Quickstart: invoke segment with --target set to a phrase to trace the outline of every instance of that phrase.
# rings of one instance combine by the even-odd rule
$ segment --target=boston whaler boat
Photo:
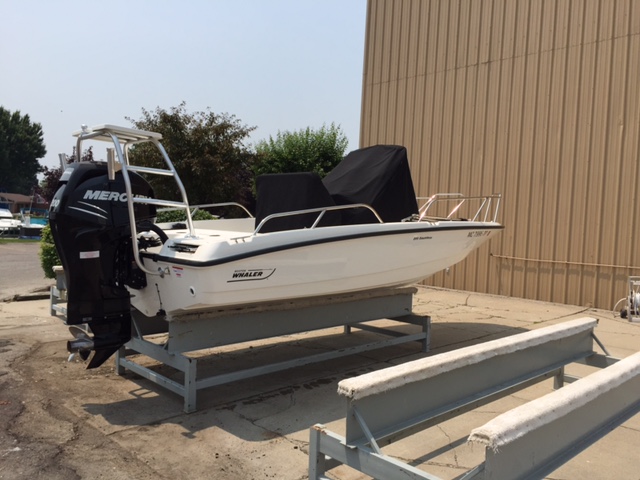
[[[66,318],[68,325],[89,325],[92,335],[74,333],[77,339],[68,343],[69,351],[79,351],[85,359],[95,350],[89,368],[97,367],[131,338],[131,311],[171,321],[189,313],[202,313],[226,307],[403,286],[418,282],[460,261],[503,228],[496,220],[501,196],[465,197],[459,194],[440,195],[416,200],[405,149],[397,146],[376,146],[353,151],[323,179],[312,173],[269,174],[257,178],[256,217],[193,221],[184,186],[160,142],[161,134],[109,125],[103,125],[76,132],[78,153],[86,140],[110,142],[106,161],[74,162],[64,172],[50,210],[50,226],[64,268],[68,296]],[[167,168],[154,168],[132,165],[129,161],[129,150],[144,142],[155,144]],[[182,196],[179,201],[157,199],[145,176],[160,175],[173,177]],[[157,207],[185,210],[186,221],[158,225],[155,221]],[[437,210],[444,201],[454,208],[443,215]]]

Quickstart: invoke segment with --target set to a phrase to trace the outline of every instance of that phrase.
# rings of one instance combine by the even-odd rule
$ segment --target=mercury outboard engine
[[[114,180],[110,180],[106,162],[76,162],[67,167],[60,180],[59,188],[51,204],[49,221],[56,247],[64,269],[68,294],[66,318],[66,325],[88,325],[94,336],[90,337],[86,331],[76,327],[70,328],[76,339],[68,342],[67,348],[71,352],[78,352],[85,361],[93,349],[95,353],[87,368],[97,368],[131,338],[131,317],[130,294],[126,287],[141,288],[147,284],[145,274],[138,269],[133,258],[133,250],[130,224],[127,197],[124,179],[121,172],[116,172]],[[153,191],[147,181],[132,171],[129,175],[133,195],[153,198]],[[154,205],[133,203],[136,222],[145,221],[151,223],[156,214]]]

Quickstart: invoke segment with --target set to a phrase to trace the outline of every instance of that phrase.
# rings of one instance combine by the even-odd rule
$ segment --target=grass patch
[[[0,237],[0,244],[19,243],[39,243],[41,239],[24,239],[18,238]]]

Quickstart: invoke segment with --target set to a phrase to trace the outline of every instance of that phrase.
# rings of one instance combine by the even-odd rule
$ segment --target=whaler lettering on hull
[[[232,279],[228,280],[227,283],[249,281],[264,280],[268,278],[274,273],[276,269],[274,268],[272,269],[262,269],[240,270],[235,270],[232,275]]]

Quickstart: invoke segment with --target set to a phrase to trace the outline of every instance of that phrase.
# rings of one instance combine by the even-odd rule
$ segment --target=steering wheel
[[[142,230],[149,230],[155,233],[160,239],[163,245],[168,239],[168,236],[165,231],[160,228],[159,226],[152,222],[147,220],[143,220],[136,225]]]

